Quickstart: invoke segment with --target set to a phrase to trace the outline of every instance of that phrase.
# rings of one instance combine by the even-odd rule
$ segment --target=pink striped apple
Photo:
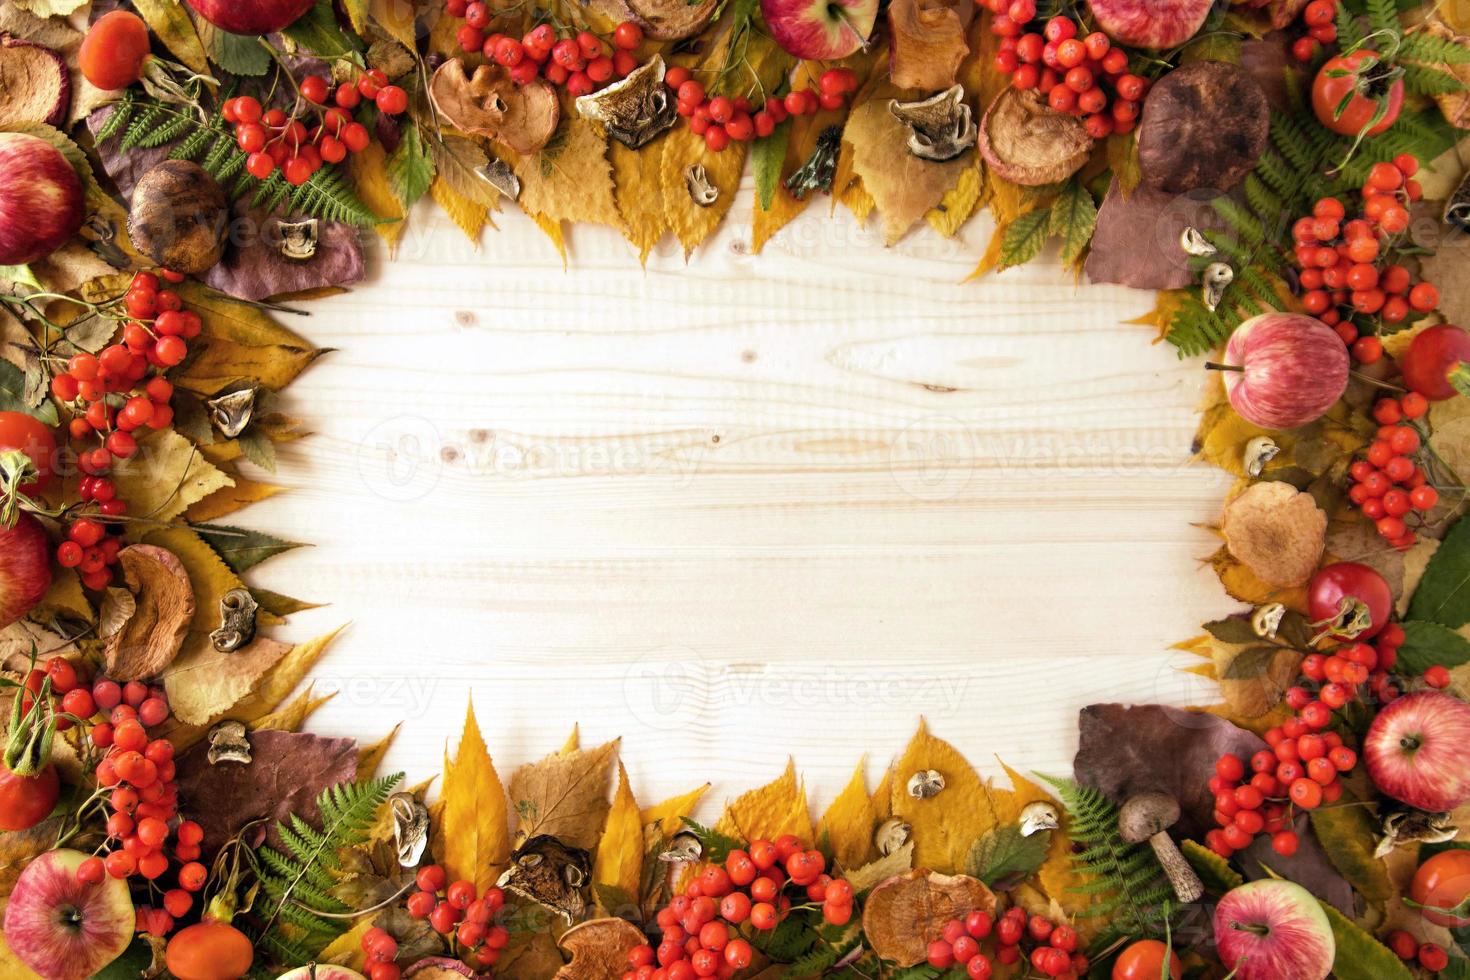
[[[1224,384],[1231,404],[1242,418],[1262,428],[1281,430],[1303,426],[1323,416],[1344,393],[1349,377],[1349,356],[1342,339],[1327,324],[1307,315],[1275,312],[1254,317],[1239,325],[1229,340],[1222,363],[1208,365],[1224,372]]]
[[[44,140],[27,134],[0,131],[0,265],[24,265],[44,258],[63,244],[79,230],[85,217],[83,188],[76,171],[59,150]]]
[[[1446,693],[1432,690],[1412,693],[1393,700],[1378,713],[1364,738],[1362,754],[1368,775],[1376,787],[1386,795],[1419,809],[1435,813],[1451,811],[1470,801],[1470,704]]]
[[[836,60],[852,54],[864,47],[873,32],[879,5],[878,0],[761,0],[762,13],[772,37],[788,53],[805,60]]]
[[[189,5],[207,21],[221,30],[240,35],[262,35],[278,32],[291,25],[313,7],[315,0],[188,0]]]
[[[121,955],[133,940],[136,917],[127,882],[107,875],[97,885],[78,881],[78,869],[88,855],[75,850],[58,848],[32,860],[21,873],[6,904],[3,926],[5,940],[16,957],[46,980],[85,980]]]
[[[1328,918],[1316,898],[1302,886],[1286,880],[1262,879],[1239,886],[1221,897],[1214,916],[1214,929],[1218,955],[1235,980],[1323,980],[1329,975],[1335,958],[1335,941]]]

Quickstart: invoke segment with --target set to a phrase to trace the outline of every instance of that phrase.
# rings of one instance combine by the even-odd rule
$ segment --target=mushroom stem
[[[1130,843],[1139,844],[1147,840],[1154,852],[1180,903],[1189,904],[1199,900],[1203,893],[1203,883],[1167,833],[1167,829],[1179,820],[1181,813],[1178,801],[1168,794],[1157,792],[1144,792],[1131,797],[1121,807],[1118,820],[1120,836]]]
[[[1149,842],[1180,902],[1187,904],[1198,901],[1203,894],[1203,883],[1170,836],[1162,831],[1149,838]]]

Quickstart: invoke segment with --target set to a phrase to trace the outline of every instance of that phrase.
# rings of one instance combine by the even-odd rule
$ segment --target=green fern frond
[[[99,143],[116,136],[131,119],[137,105],[132,88],[125,90],[112,112],[99,128],[94,139]]]
[[[1431,96],[1449,94],[1460,91],[1465,87],[1464,83],[1446,71],[1424,65],[1408,64],[1404,66],[1404,79],[1406,90],[1413,94]]]
[[[297,814],[275,825],[281,848],[263,845],[257,852],[260,862],[259,880],[264,903],[257,899],[253,912],[264,924],[258,941],[267,948],[280,950],[283,963],[301,966],[311,959],[311,949],[319,949],[344,932],[349,920],[325,918],[317,912],[339,915],[353,911],[331,894],[339,882],[332,869],[339,867],[338,852],[362,844],[382,807],[401,778],[401,774],[360,783],[348,782],[324,790],[315,801],[321,816],[321,829],[312,826]],[[284,926],[299,934],[299,938],[281,934]]]
[[[369,227],[380,223],[378,217],[360,201],[339,169],[324,167],[316,172],[307,182],[294,189],[290,196],[290,206],[293,211],[301,211],[326,220],[362,227]]]
[[[1400,18],[1395,0],[1367,0],[1365,5],[1369,29],[1374,32],[1396,32],[1400,30]]]
[[[819,937],[804,917],[794,915],[782,920],[774,929],[757,936],[756,946],[769,958],[779,963],[791,963],[806,955],[819,942]]]
[[[144,106],[141,112],[135,114],[123,134],[119,145],[121,150],[126,151],[136,148],[163,122],[169,110],[159,102],[153,102]]]
[[[836,964],[842,953],[839,948],[822,942],[786,967],[784,976],[795,980],[823,975],[831,967]]]
[[[1415,32],[1405,36],[1400,51],[1400,58],[1426,64],[1461,64],[1470,63],[1470,49],[1455,42],[1454,38],[1425,32]]]

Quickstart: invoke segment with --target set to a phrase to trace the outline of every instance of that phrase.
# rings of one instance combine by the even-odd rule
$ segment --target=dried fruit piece
[[[882,959],[892,961],[901,967],[915,965],[926,960],[929,942],[940,938],[944,924],[955,919],[962,919],[973,910],[993,912],[997,901],[990,889],[977,879],[966,875],[949,876],[921,869],[885,880],[871,891],[864,908],[862,926],[872,951]]]
[[[1154,49],[1175,47],[1190,39],[1203,25],[1213,6],[1213,0],[1088,0],[1088,5],[1100,29],[1116,42],[1129,46]]]
[[[1144,185],[1174,194],[1200,189],[1222,192],[1236,186],[1255,165],[1269,138],[1269,107],[1263,90],[1249,73],[1233,64],[1206,61],[1189,63],[1165,75],[1148,93],[1138,139],[1139,170]]]
[[[71,86],[69,70],[63,57],[48,47],[4,34],[0,39],[0,128],[16,128],[25,123],[40,122],[56,127],[64,126],[71,99]]]
[[[700,33],[709,22],[720,5],[718,0],[601,0],[589,0],[587,6],[613,23],[631,21],[639,26],[647,38],[660,41],[682,40]]]
[[[540,79],[517,86],[503,67],[482,64],[468,77],[462,60],[454,59],[444,63],[434,74],[430,87],[430,95],[436,109],[461,131],[495,139],[521,154],[534,154],[544,147],[555,132],[560,119],[560,107],[557,93],[551,85]]]
[[[931,92],[954,86],[960,64],[969,51],[967,30],[974,15],[974,0],[894,0],[887,11],[891,37],[890,72],[892,82],[899,87]]]
[[[1327,517],[1311,495],[1283,482],[1266,481],[1254,484],[1227,504],[1224,510],[1222,528],[1230,554],[1243,563],[1262,581],[1272,586],[1291,587],[1305,584],[1316,569],[1324,551]]]
[[[989,106],[982,120],[978,139],[980,151],[987,163],[1001,179],[1026,186],[1040,186],[1061,181],[1080,169],[1090,156],[1093,144],[1080,119],[1051,109],[1037,91],[1006,88]]]
[[[618,980],[627,970],[629,952],[647,941],[639,929],[626,920],[619,918],[601,918],[585,922],[571,928],[560,937],[557,944],[571,956],[571,961],[555,975],[554,980]]]
[[[195,611],[193,590],[182,562],[170,551],[153,545],[139,544],[122,549],[118,556],[124,586],[134,599],[134,612],[115,634],[109,636],[104,653],[104,667],[107,677],[118,681],[143,680],[160,676],[178,655]]]

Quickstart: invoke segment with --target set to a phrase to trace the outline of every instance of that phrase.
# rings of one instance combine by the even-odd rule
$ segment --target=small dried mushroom
[[[578,97],[575,102],[576,109],[585,118],[602,124],[610,136],[632,149],[638,149],[672,126],[677,119],[677,108],[664,81],[665,65],[660,55],[656,55],[621,80],[597,92]]]
[[[1218,261],[1209,264],[1202,273],[1202,301],[1208,310],[1215,311],[1222,300],[1226,288],[1233,282],[1235,275],[1233,267],[1225,262]]]
[[[864,905],[862,924],[870,948],[880,959],[892,961],[899,967],[913,966],[926,960],[929,943],[941,937],[945,924],[951,920],[964,918],[972,910],[994,912],[996,896],[978,879],[965,875],[948,876],[923,869],[917,869],[889,879],[874,887]]]
[[[628,954],[647,940],[638,928],[625,919],[611,917],[588,920],[567,930],[557,941],[558,945],[571,956],[571,961],[554,975],[553,980],[618,980],[627,972]]]
[[[1164,75],[1149,91],[1138,131],[1138,159],[1142,183],[1154,189],[1176,194],[1201,189],[1223,192],[1237,185],[1253,167],[1266,145],[1269,133],[1269,107],[1261,86],[1241,67],[1220,62],[1204,61],[1188,63]]]
[[[549,83],[539,79],[525,85],[516,85],[503,67],[482,64],[469,76],[461,59],[446,61],[436,72],[430,84],[430,96],[436,109],[460,131],[497,140],[520,154],[531,154],[539,151],[549,142],[560,120],[560,104],[556,92]]]
[[[211,643],[218,652],[233,653],[245,647],[254,637],[257,622],[258,604],[251,593],[246,588],[235,588],[226,592],[219,600],[221,625],[210,634]]]
[[[392,815],[396,857],[400,866],[404,868],[417,868],[427,846],[430,822],[428,810],[414,793],[400,792],[392,795],[389,800]]]
[[[919,158],[941,162],[953,159],[976,144],[978,132],[970,106],[964,102],[963,86],[955,85],[950,88],[924,100],[912,102],[899,102],[895,100],[889,103],[890,112],[908,127],[909,133],[907,144],[910,153]]]
[[[1179,901],[1187,904],[1197,901],[1203,893],[1203,883],[1166,831],[1177,822],[1181,815],[1180,805],[1174,797],[1158,792],[1144,792],[1129,798],[1119,811],[1119,834],[1126,841],[1137,844],[1148,842],[1160,863]]]
[[[1024,807],[1020,814],[1020,832],[1023,837],[1029,837],[1041,832],[1060,829],[1060,814],[1055,805],[1047,801],[1037,800]]]
[[[1305,584],[1317,568],[1325,546],[1327,516],[1318,506],[1314,497],[1284,482],[1264,481],[1254,484],[1226,504],[1223,515],[1222,530],[1229,553],[1248,567],[1258,579],[1269,586],[1290,587]]]
[[[978,144],[985,161],[1002,179],[1025,186],[1041,186],[1062,181],[1081,168],[1090,156],[1093,144],[1080,119],[1051,109],[1043,97],[1033,90],[1019,90],[1007,87],[988,107],[979,127]]]
[[[891,40],[890,76],[897,87],[930,92],[955,86],[958,69],[969,50],[967,30],[975,12],[974,0],[893,0],[887,13]]]
[[[944,790],[946,783],[942,774],[935,769],[916,771],[910,778],[907,784],[907,793],[915,799],[922,800],[934,797]]]
[[[571,924],[581,918],[588,906],[584,891],[591,878],[590,856],[585,850],[568,846],[550,835],[538,835],[527,840],[511,857],[511,865],[501,876],[497,884],[504,889],[559,913]]]
[[[1383,858],[1397,848],[1413,843],[1442,843],[1455,839],[1460,831],[1450,813],[1432,813],[1403,806],[1395,806],[1380,815],[1381,837],[1374,851],[1375,858]]]
[[[1248,441],[1242,455],[1242,465],[1247,475],[1253,478],[1260,477],[1266,465],[1280,453],[1280,447],[1270,438],[1266,436],[1257,436]]]
[[[892,854],[908,843],[912,833],[912,827],[906,822],[897,817],[887,819],[880,825],[875,833],[874,843],[879,853],[884,856]]]
[[[314,218],[308,218],[297,222],[278,221],[276,226],[279,242],[278,248],[281,255],[292,262],[308,262],[316,256],[319,240],[319,220]]]
[[[206,402],[211,421],[226,439],[234,439],[243,433],[250,423],[253,417],[258,388],[252,384],[243,388],[220,395]]]
[[[212,766],[227,762],[248,765],[252,762],[251,749],[245,724],[235,720],[226,720],[216,725],[208,733],[207,761]]]
[[[684,170],[686,186],[692,201],[700,207],[710,207],[718,200],[720,192],[718,187],[711,182],[706,169],[703,164],[691,164]]]
[[[199,274],[213,268],[223,256],[229,221],[229,204],[223,189],[209,173],[193,162],[182,160],[166,160],[145,173],[133,190],[128,221],[129,238],[138,250],[161,266],[188,274]]]
[[[122,549],[118,556],[123,586],[133,598],[133,611],[125,623],[107,639],[103,660],[106,676],[120,681],[142,680],[159,676],[176,659],[196,610],[193,592],[185,567],[172,552],[158,546],[139,544]]]

